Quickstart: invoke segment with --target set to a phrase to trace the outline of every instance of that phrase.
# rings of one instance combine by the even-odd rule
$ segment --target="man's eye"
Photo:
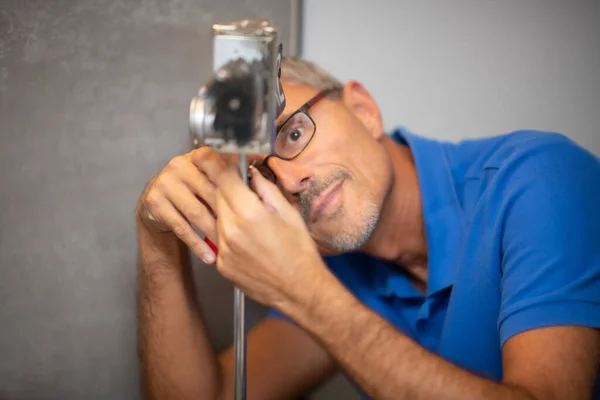
[[[300,139],[300,138],[302,134],[301,130],[297,129],[295,129],[288,134],[288,140],[294,142]]]

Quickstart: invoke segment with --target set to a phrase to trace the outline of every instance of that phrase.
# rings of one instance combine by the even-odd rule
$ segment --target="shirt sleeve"
[[[274,308],[270,308],[266,314],[266,318],[278,318],[286,320],[291,323],[296,324],[293,320],[286,315],[282,313],[278,310]]]
[[[535,328],[559,325],[573,325],[600,327],[600,159],[566,138],[561,140],[552,140],[513,159],[506,170],[498,173],[506,184],[499,197],[506,208],[502,218],[501,307],[498,322],[502,346],[511,337],[521,332]]]

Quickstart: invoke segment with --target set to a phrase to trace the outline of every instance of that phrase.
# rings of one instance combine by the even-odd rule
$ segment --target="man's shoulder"
[[[422,158],[421,162],[431,162],[434,155],[444,157],[455,181],[460,184],[468,180],[484,179],[490,177],[490,171],[497,170],[512,166],[521,159],[535,158],[545,154],[571,153],[586,157],[592,154],[561,132],[526,129],[511,131],[494,135],[463,139],[456,141],[438,138],[428,138],[416,135],[401,127],[394,131],[392,136],[398,143],[409,144],[413,149],[421,150]]]
[[[517,131],[513,133],[479,140],[480,155],[473,154],[474,161],[469,164],[471,169],[462,190],[470,191],[472,210],[485,210],[485,214],[488,219],[494,217],[513,220],[513,225],[532,224],[545,225],[548,218],[556,220],[560,218],[570,220],[569,224],[576,224],[576,216],[586,215],[580,224],[586,224],[586,218],[599,218],[597,205],[600,194],[600,158],[563,134],[554,132],[534,131]],[[456,146],[469,146],[468,140]],[[522,216],[519,210],[525,210]]]
[[[454,160],[463,170],[466,178],[473,178],[486,174],[490,170],[499,170],[510,166],[524,159],[550,153],[573,152],[587,152],[562,133],[536,130],[520,130],[488,137],[463,140],[450,145],[452,149],[451,154]]]
[[[571,187],[578,184],[583,177],[597,185],[597,180],[600,175],[600,159],[592,153],[562,133],[537,130],[520,130],[488,137],[466,139],[456,142],[440,142],[447,157],[447,163],[456,188],[457,196],[465,211],[473,210],[483,196],[497,204],[504,204],[510,201],[512,197],[519,196],[522,190],[540,195],[556,192],[561,185]]]

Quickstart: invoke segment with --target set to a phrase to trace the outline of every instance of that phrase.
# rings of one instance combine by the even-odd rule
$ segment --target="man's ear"
[[[383,134],[383,124],[379,108],[370,93],[366,90],[362,84],[356,81],[349,81],[344,85],[343,94],[344,102],[345,104],[372,134],[375,139],[380,139]]]

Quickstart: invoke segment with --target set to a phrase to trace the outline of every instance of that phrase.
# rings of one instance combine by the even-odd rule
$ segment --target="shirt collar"
[[[416,135],[403,128],[399,128],[392,132],[390,136],[399,143],[408,145],[414,158],[419,180],[428,249],[428,297],[452,286],[454,278],[454,270],[466,230],[464,216],[457,197],[455,184],[453,179],[451,163],[443,143]],[[404,274],[394,273],[395,268],[391,268],[379,262],[375,272],[375,283],[377,292],[384,296],[393,293],[400,297],[407,298],[415,297],[416,290],[412,286]]]
[[[423,299],[423,294],[416,289],[405,274],[395,266],[391,265],[383,260],[377,258],[374,268],[373,283],[375,291],[381,296],[385,297],[394,296],[403,299]]]

